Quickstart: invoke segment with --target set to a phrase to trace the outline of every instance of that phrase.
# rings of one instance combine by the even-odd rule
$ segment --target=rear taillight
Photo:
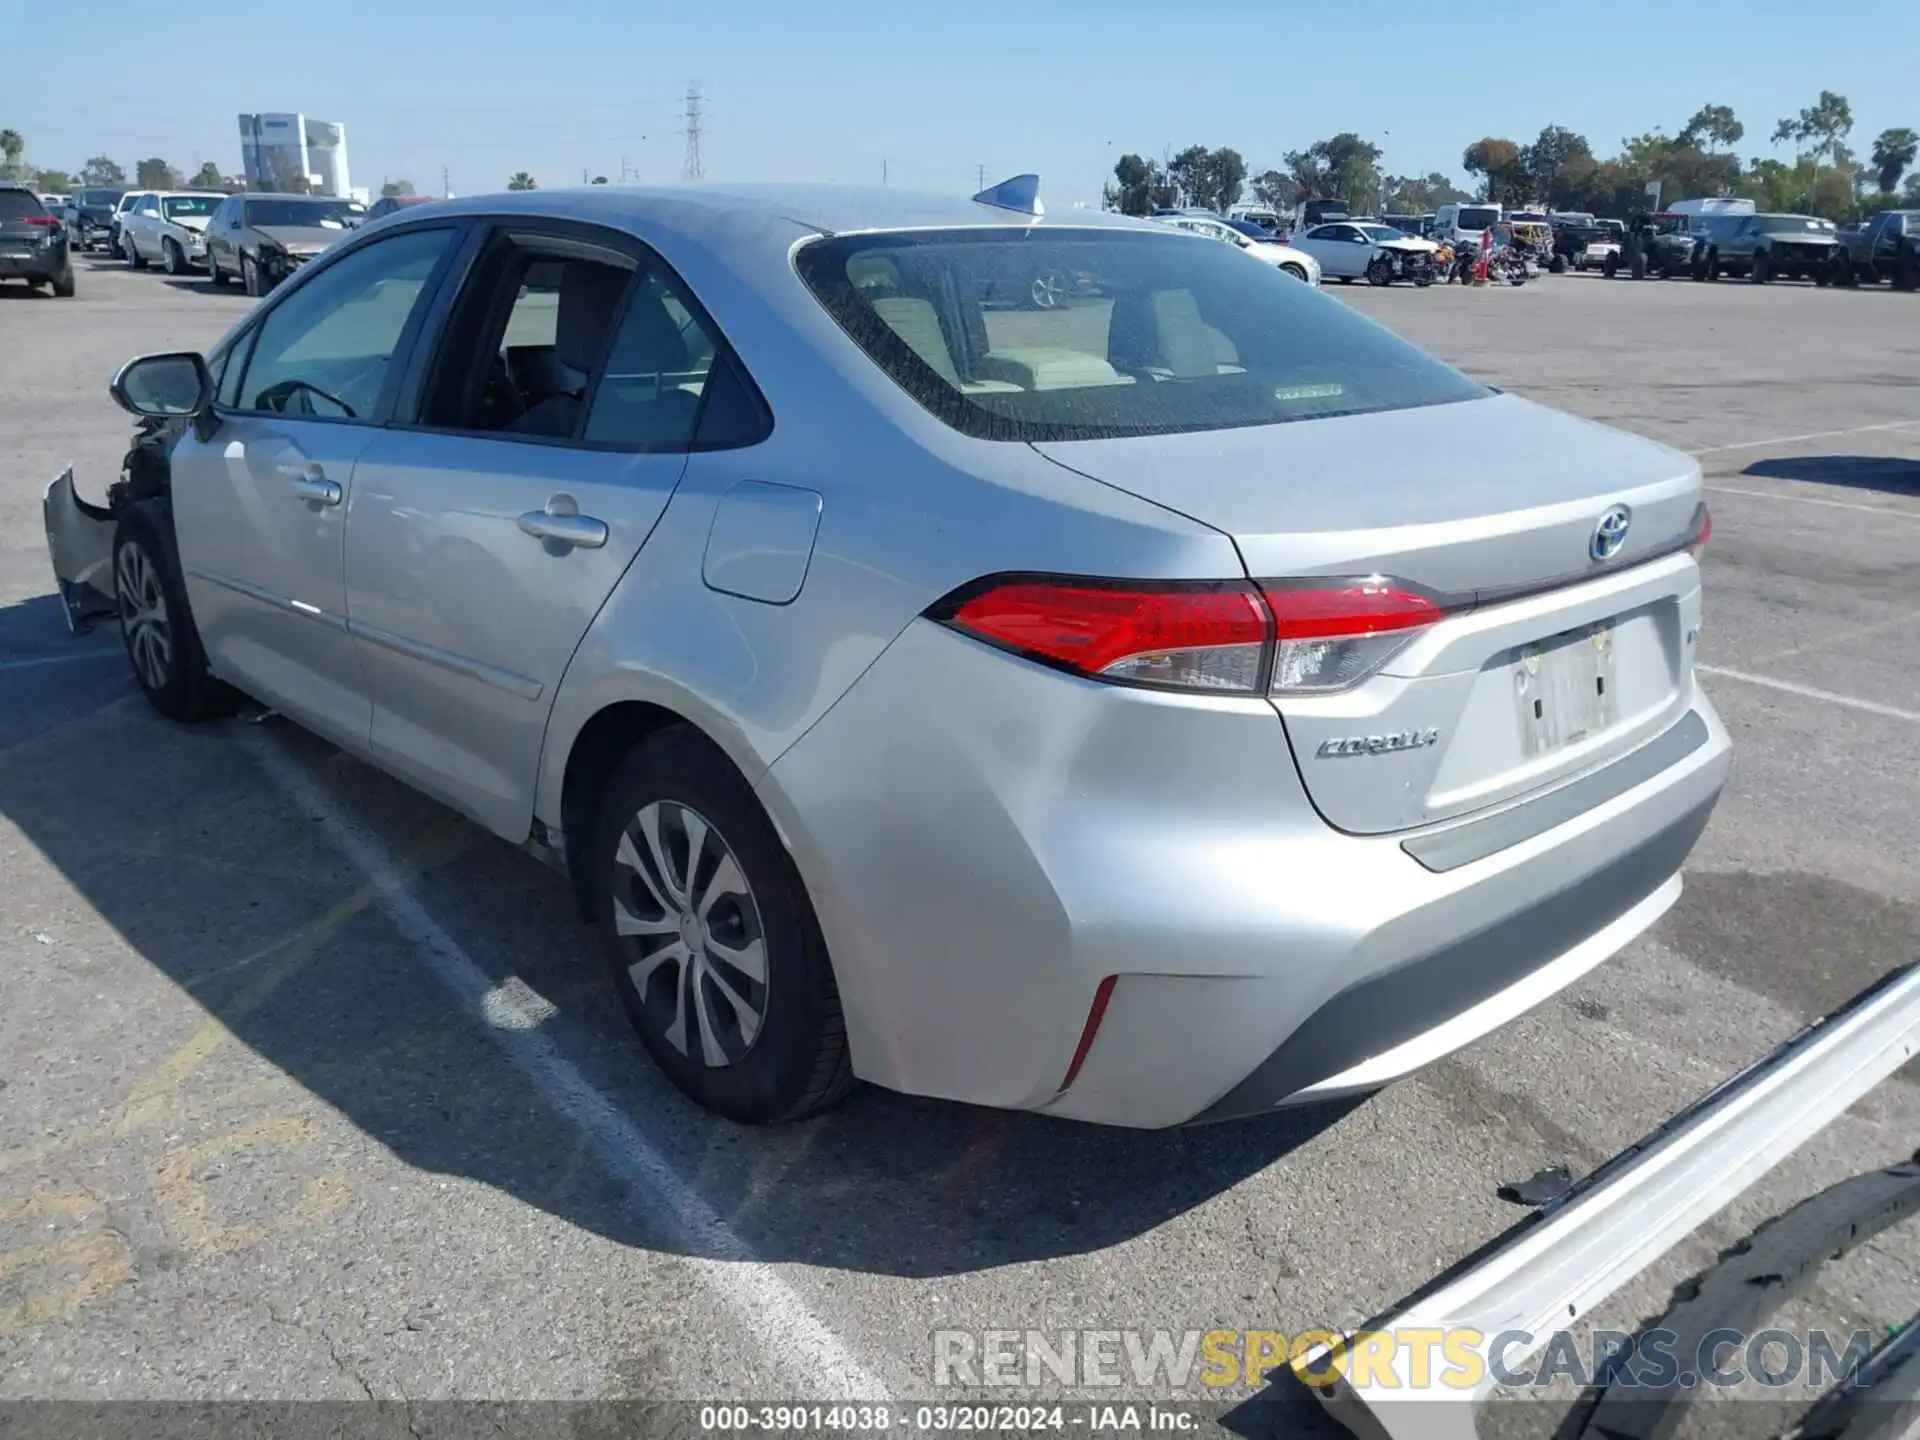
[[[1373,674],[1425,627],[1451,613],[1443,599],[1393,579],[1370,576],[1276,581],[1260,584],[1119,582],[1021,577],[984,581],[965,588],[929,611],[933,619],[1026,657],[1093,679],[1189,692],[1303,694],[1344,690]]]
[[[965,597],[936,608],[935,615],[961,630],[1034,659],[1093,678],[1184,690],[1257,693],[1271,633],[1270,618],[1257,592],[1247,584],[1169,585],[1019,579],[970,588]]]
[[[1712,520],[1709,508],[1703,503],[1699,509],[1693,533],[1687,544],[1688,551],[1697,559],[1702,556],[1709,543],[1712,533]]]
[[[1373,674],[1422,630],[1449,614],[1449,606],[1438,597],[1400,581],[1378,576],[1263,582],[1262,589],[1276,624],[1276,648],[1270,688],[1275,694],[1307,694],[1343,690]]]
[[[58,226],[60,222],[57,217],[49,216],[27,216],[24,222],[29,225],[52,228]]]

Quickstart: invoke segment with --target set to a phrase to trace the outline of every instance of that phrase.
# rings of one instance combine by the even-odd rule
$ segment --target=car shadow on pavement
[[[1753,477],[1811,482],[1858,489],[1876,490],[1897,495],[1920,496],[1920,460],[1888,456],[1866,455],[1815,455],[1763,459],[1750,465],[1741,473]]]
[[[49,300],[54,298],[50,288],[40,287],[29,287],[14,280],[8,280],[4,283],[0,283],[0,301]]]
[[[590,928],[579,919],[565,881],[530,857],[281,720],[172,726],[141,701],[124,664],[105,656],[0,672],[0,714],[19,720],[16,735],[0,734],[0,819],[17,828],[73,895],[38,896],[98,934],[91,910],[132,950],[74,957],[94,977],[111,965],[153,966],[186,996],[155,1021],[170,1036],[198,1006],[255,1056],[403,1161],[431,1173],[469,1178],[622,1244],[708,1257],[726,1249],[711,1234],[667,1223],[675,1198],[631,1187],[606,1162],[606,1133],[576,1123],[579,1094],[593,1093],[636,1125],[658,1157],[758,1258],[863,1273],[930,1278],[1107,1249],[1158,1228],[1280,1161],[1364,1102],[1352,1100],[1206,1128],[1150,1132],[1107,1128],[859,1089],[839,1111],[800,1124],[752,1130],[701,1113],[662,1078],[627,1027]],[[552,1083],[552,1067],[514,1065],[485,1019],[465,1012],[419,940],[394,922],[379,877],[357,870],[292,789],[277,787],[254,752],[268,746],[405,874],[406,893],[499,993],[530,991],[555,1009],[535,1022],[554,1057],[589,1089]],[[51,599],[0,608],[0,645],[104,650],[117,639],[109,629],[68,641]],[[165,1065],[153,1035],[123,1037],[145,1065]],[[220,1104],[217,1084],[203,1076],[194,1104]],[[102,1092],[85,1103],[110,1108],[126,1097]]]
[[[236,295],[241,293],[236,282],[224,287],[217,286],[204,274],[196,273],[183,276],[163,276],[163,283],[172,288],[196,295]]]

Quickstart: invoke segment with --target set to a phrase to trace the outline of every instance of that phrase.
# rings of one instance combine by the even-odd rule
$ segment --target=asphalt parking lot
[[[1920,948],[1920,297],[1873,292],[1546,277],[1521,289],[1329,290],[1489,382],[1699,454],[1711,494],[1704,680],[1738,744],[1731,786],[1689,867],[1686,896],[1650,936],[1516,1025],[1355,1108],[1182,1132],[1126,1133],[861,1091],[840,1113],[796,1127],[744,1132],[695,1111],[654,1072],[632,1037],[557,877],[434,804],[280,723],[170,727],[141,702],[110,630],[69,638],[53,601],[37,506],[43,484],[71,459],[84,495],[100,497],[129,435],[105,382],[132,352],[209,346],[249,303],[205,285],[83,261],[75,300],[0,299],[0,1398],[681,1399],[930,1395],[934,1329],[1341,1327],[1377,1312],[1517,1218],[1495,1188],[1553,1162],[1584,1170]],[[1911,1065],[1607,1307],[1597,1323],[1629,1329],[1732,1237],[1838,1177],[1910,1156],[1920,1141],[1920,1076]],[[1785,1321],[1880,1328],[1920,1309],[1920,1247],[1909,1224],[1830,1269]],[[1313,1417],[1285,1392],[1234,1420],[1241,1433],[1307,1434]],[[1448,479],[1474,456],[1366,456]],[[1527,1406],[1528,1433],[1550,1433],[1555,1412]]]

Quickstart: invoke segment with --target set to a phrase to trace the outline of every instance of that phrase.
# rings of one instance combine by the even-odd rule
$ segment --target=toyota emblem
[[[1590,558],[1596,562],[1605,562],[1618,554],[1624,545],[1631,523],[1631,513],[1625,505],[1615,505],[1604,512],[1597,522],[1589,543]]]

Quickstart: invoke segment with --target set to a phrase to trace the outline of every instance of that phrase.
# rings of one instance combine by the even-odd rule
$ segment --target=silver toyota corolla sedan
[[[1211,241],[1093,211],[1046,219],[1030,176],[970,200],[819,188],[543,191],[455,200],[372,223],[296,274],[206,355],[145,356],[116,377],[115,395],[145,420],[107,507],[80,503],[68,471],[47,492],[48,533],[70,612],[113,604],[141,687],[162,713],[201,721],[251,697],[564,867],[604,940],[615,986],[646,1049],[688,1096],[736,1120],[774,1122],[829,1106],[859,1077],[897,1090],[1137,1127],[1218,1119],[1380,1086],[1516,1017],[1620,949],[1669,907],[1728,770],[1728,737],[1693,677],[1707,519],[1698,464],[1680,453],[1485,388],[1318,291]]]

